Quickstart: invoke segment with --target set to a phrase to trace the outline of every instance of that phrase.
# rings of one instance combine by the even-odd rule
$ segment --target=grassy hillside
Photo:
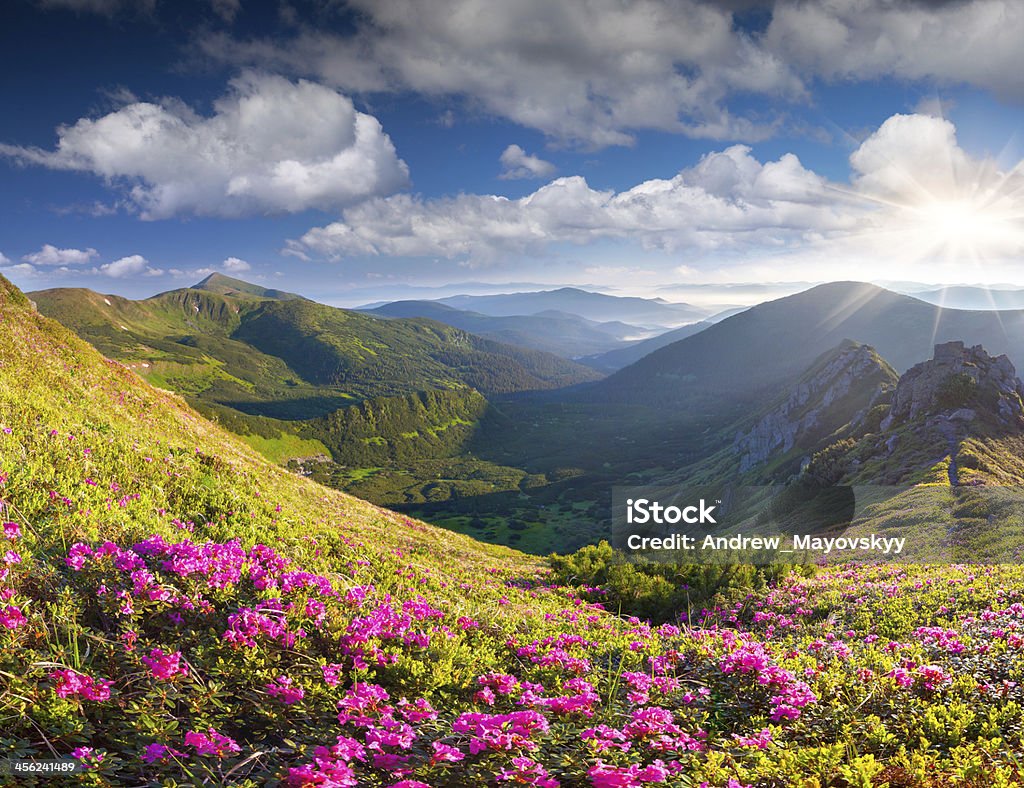
[[[31,296],[41,312],[62,322],[108,355],[129,364],[157,383],[205,401],[228,405],[248,413],[290,418],[320,415],[350,401],[467,384],[485,393],[511,392],[576,384],[598,377],[593,371],[554,356],[492,342],[429,320],[380,320],[355,311],[338,309],[302,299],[271,297],[263,289],[223,277],[205,280],[201,287],[172,291],[139,302],[74,288],[33,292]]]
[[[384,320],[354,311],[307,302],[264,302],[231,335],[264,353],[283,360],[305,380],[314,384],[337,387],[357,397],[384,396],[463,383],[486,393],[503,393],[566,386],[598,378],[592,370],[551,355],[506,345],[481,338],[443,324],[424,319]]]
[[[1021,569],[1012,567],[851,567],[810,576],[758,574],[741,568],[686,571],[687,593],[699,602],[679,622],[657,627],[604,613],[592,600],[611,599],[627,605],[666,597],[666,577],[615,562],[603,547],[558,562],[558,575],[591,585],[586,591],[558,585],[534,560],[380,510],[277,468],[184,405],[35,312],[20,293],[0,278],[0,496],[3,500],[4,567],[0,576],[0,749],[6,758],[69,758],[81,772],[74,777],[18,778],[18,784],[302,786],[329,785],[398,788],[500,786],[882,786],[1016,786],[1021,755]]]

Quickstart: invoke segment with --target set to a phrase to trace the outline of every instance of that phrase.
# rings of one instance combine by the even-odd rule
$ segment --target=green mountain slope
[[[306,403],[313,412],[351,400],[400,394],[432,388],[469,385],[489,394],[558,387],[596,379],[593,371],[554,356],[495,343],[429,320],[385,320],[300,299],[269,298],[265,292],[243,292],[235,286],[222,288],[221,276],[213,285],[233,292],[232,296],[198,288],[176,290],[136,302],[77,289],[39,291],[31,294],[40,311],[64,323],[105,352],[176,390],[253,413],[295,417]]]
[[[552,355],[505,345],[426,319],[386,320],[349,310],[339,309],[307,301],[294,302],[266,302],[248,316],[232,336],[264,353],[284,360],[309,383],[338,387],[356,397],[391,395],[461,383],[490,394],[562,387],[596,379],[594,371]]]
[[[573,385],[600,377],[595,371],[554,355],[500,343],[427,319],[385,319],[296,298],[273,297],[260,288],[222,277],[200,283],[231,295],[195,287],[173,291],[138,301],[67,288],[32,293],[40,311],[61,321],[108,356],[122,362],[154,384],[179,393],[208,417],[215,418],[277,463],[295,460],[306,472],[343,489],[354,489],[378,503],[416,502],[451,495],[519,489],[528,472],[484,459],[461,455],[488,408],[487,397]],[[403,419],[385,418],[381,434],[361,435],[353,446],[336,438],[350,432],[327,429],[324,417],[350,406],[404,413]],[[362,438],[379,440],[401,451],[384,458],[359,450]],[[409,396],[431,406],[402,410]],[[331,423],[345,424],[358,415],[339,414]],[[436,431],[454,418],[458,425],[442,435]],[[454,417],[445,397],[458,403]],[[412,434],[435,437],[409,439]]]

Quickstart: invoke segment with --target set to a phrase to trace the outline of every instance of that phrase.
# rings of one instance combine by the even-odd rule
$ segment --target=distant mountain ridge
[[[396,301],[373,309],[359,310],[378,316],[393,318],[427,318],[468,331],[479,336],[497,341],[552,353],[567,358],[574,358],[624,347],[629,344],[628,338],[644,332],[641,328],[620,322],[601,323],[559,310],[545,310],[532,315],[495,316],[458,308],[436,301]]]
[[[1024,310],[976,311],[946,309],[866,283],[838,282],[818,286],[791,296],[760,304],[680,341],[661,348],[596,384],[587,395],[610,400],[668,404],[680,402],[697,393],[757,398],[763,389],[778,385],[805,369],[815,358],[846,338],[871,345],[898,371],[904,371],[922,359],[930,357],[934,343],[958,339],[1008,355],[1015,364],[1024,365]]]
[[[669,302],[659,298],[653,299],[610,295],[569,287],[546,291],[514,293],[481,296],[462,295],[436,299],[441,303],[460,309],[474,311],[493,316],[530,315],[549,310],[566,312],[597,322],[619,321],[640,326],[657,326],[672,327],[699,320],[707,316],[708,312],[688,304]]]
[[[949,286],[930,290],[912,292],[913,297],[934,304],[950,308],[984,310],[1024,309],[1024,288],[1015,289],[1005,288],[989,288],[977,286]]]

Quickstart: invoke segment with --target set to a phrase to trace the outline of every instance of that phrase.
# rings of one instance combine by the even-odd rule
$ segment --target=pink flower
[[[326,684],[331,687],[336,687],[340,682],[341,676],[344,670],[344,665],[333,663],[322,666],[323,677]]]
[[[111,681],[98,680],[70,669],[52,671],[48,677],[55,682],[55,691],[58,696],[63,698],[75,696],[80,696],[89,700],[98,701],[103,701],[110,698],[110,691]]]
[[[758,749],[765,749],[772,743],[772,734],[770,730],[766,728],[757,733],[749,736],[740,736],[733,733],[733,737],[739,747],[750,747]]]
[[[154,742],[146,747],[140,759],[146,763],[152,763],[158,761],[164,762],[172,757],[181,757],[186,755],[182,752],[162,744]]]
[[[187,675],[188,667],[182,658],[181,652],[165,653],[161,648],[152,648],[148,656],[141,657],[142,662],[149,668],[153,677],[162,680],[170,680],[179,675]]]
[[[505,769],[497,777],[499,782],[513,782],[520,785],[538,786],[540,788],[558,788],[559,784],[557,780],[550,778],[545,768],[539,763],[529,758],[523,757],[512,758],[513,769]]]
[[[8,605],[0,611],[0,625],[9,630],[16,629],[27,624],[27,619],[19,608],[14,605]]]
[[[442,762],[449,762],[453,763],[463,760],[465,756],[461,750],[453,746],[445,744],[436,740],[432,745],[434,752],[430,762],[432,766]]]
[[[303,699],[304,695],[304,691],[301,687],[293,686],[292,679],[286,676],[280,676],[272,683],[265,684],[265,688],[268,694],[279,699],[285,705],[291,705]]]
[[[82,746],[72,750],[71,755],[81,763],[85,769],[94,769],[99,767],[105,757],[105,753],[98,752],[91,747],[86,747]]]
[[[646,783],[663,783],[668,777],[668,771],[661,761],[655,761],[652,765],[645,767],[635,764],[625,767],[618,767],[598,761],[588,772],[593,788],[635,788]]]
[[[481,713],[464,713],[451,725],[454,733],[471,734],[470,753],[475,755],[486,750],[507,751],[519,749],[533,750],[539,745],[531,739],[534,734],[547,732],[550,724],[543,715],[534,711],[518,711],[507,714],[492,715]]]
[[[210,727],[206,733],[191,731],[187,732],[184,739],[185,745],[193,747],[198,755],[213,755],[220,758],[240,752],[240,747],[233,739],[217,732],[214,728]]]
[[[3,528],[4,536],[8,539],[13,540],[20,537],[21,533],[18,524],[14,522],[3,522]]]

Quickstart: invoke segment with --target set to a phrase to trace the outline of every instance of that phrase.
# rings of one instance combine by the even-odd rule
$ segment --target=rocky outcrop
[[[894,393],[890,411],[880,426],[884,430],[924,417],[932,421],[939,419],[945,422],[970,423],[981,415],[1007,426],[1019,427],[1024,425],[1024,389],[1009,358],[1004,355],[992,357],[980,345],[966,348],[963,342],[956,341],[936,345],[933,359],[917,364],[901,377]]]
[[[845,425],[855,426],[863,420],[868,410],[890,392],[896,375],[871,347],[847,341],[815,363],[788,395],[760,418],[750,430],[737,433],[733,445],[734,451],[740,455],[740,471],[744,472],[777,454],[787,452],[796,447],[811,448],[813,443]]]

